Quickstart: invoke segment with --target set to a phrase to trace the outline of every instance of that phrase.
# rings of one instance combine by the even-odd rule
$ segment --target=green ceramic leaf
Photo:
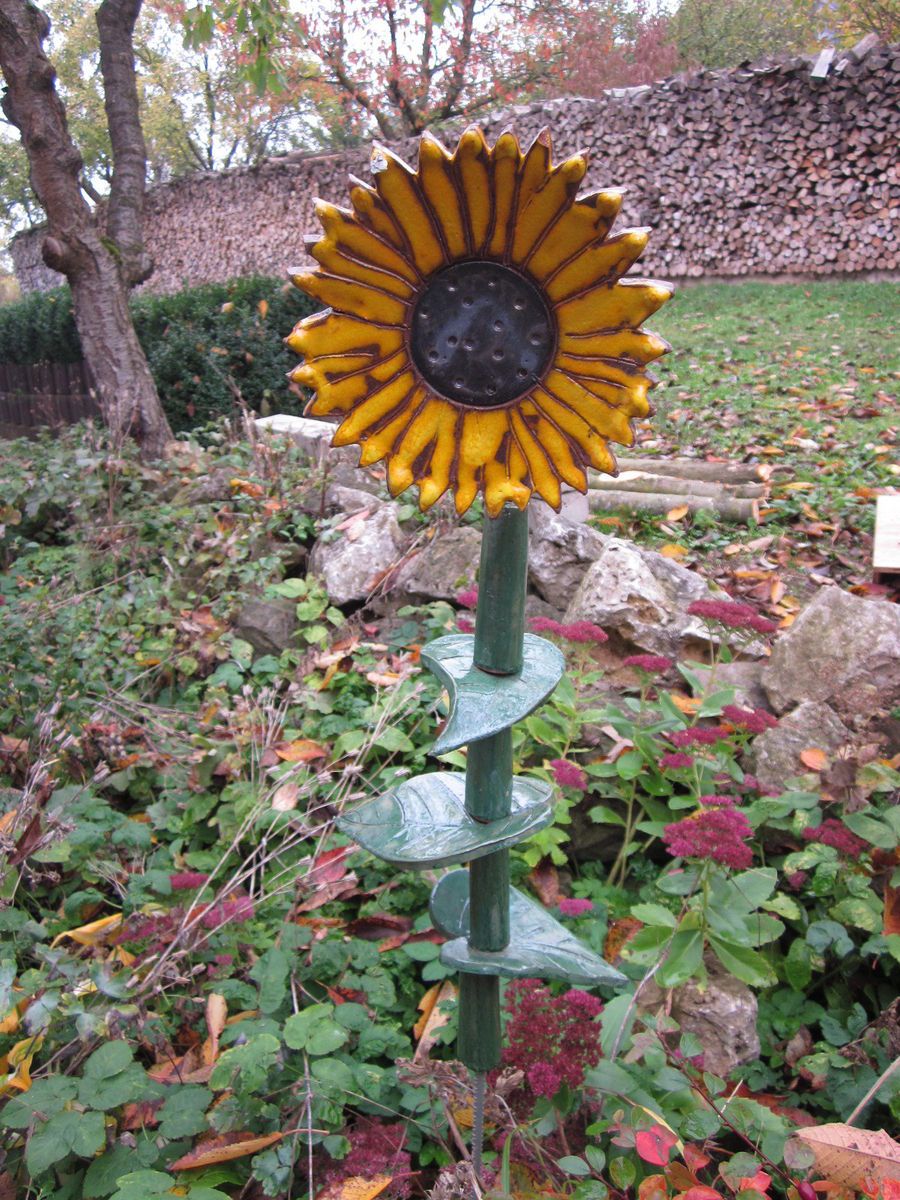
[[[531,712],[551,694],[564,673],[564,659],[561,650],[546,640],[527,633],[524,638],[524,659],[522,673],[507,676],[490,674],[473,666],[474,638],[469,634],[443,636],[422,649],[422,660],[446,688],[450,698],[450,716],[444,729],[433,748],[432,754],[444,754],[469,742],[481,740],[509,727]]]
[[[508,816],[492,822],[477,822],[468,815],[464,806],[466,777],[464,773],[436,772],[417,777],[343,815],[338,823],[341,830],[375,855],[389,862],[409,868],[420,868],[469,861],[523,840],[550,821],[552,786],[538,779],[514,779],[511,811]]]
[[[470,948],[466,939],[469,921],[468,904],[468,871],[456,870],[441,879],[433,891],[430,906],[434,925],[452,939],[442,948],[441,959],[444,964],[464,972],[476,974],[559,979],[573,984],[590,985],[602,984],[620,986],[627,982],[626,977],[576,939],[540,905],[514,888],[510,894],[510,943],[504,950],[494,953],[480,952]]]

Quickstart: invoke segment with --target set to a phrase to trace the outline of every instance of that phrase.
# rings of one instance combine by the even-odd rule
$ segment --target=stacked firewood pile
[[[578,150],[590,152],[590,186],[628,185],[622,224],[650,225],[655,232],[640,271],[667,278],[820,275],[900,269],[900,186],[896,150],[900,137],[900,45],[886,46],[870,36],[851,51],[681,75],[648,87],[612,90],[598,100],[566,99],[520,107],[483,120],[490,139],[509,126],[527,141],[546,125],[553,131],[557,156]],[[160,292],[251,273],[283,275],[304,261],[303,235],[318,232],[311,204],[315,196],[346,204],[348,172],[368,177],[367,151],[363,149],[330,156],[289,155],[254,168],[190,177],[152,189],[147,200],[148,245],[158,267],[146,288]],[[60,280],[40,262],[40,236],[25,234],[11,248],[23,290],[52,286]],[[408,157],[415,149],[407,143],[395,148]],[[458,129],[441,134],[450,141]]]

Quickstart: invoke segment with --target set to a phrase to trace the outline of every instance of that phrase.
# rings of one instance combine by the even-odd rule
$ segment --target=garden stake
[[[316,202],[326,235],[311,248],[321,269],[294,277],[296,284],[331,307],[299,323],[288,341],[305,359],[291,379],[316,391],[307,413],[342,418],[333,445],[361,444],[361,466],[386,461],[388,485],[393,495],[416,483],[423,510],[451,490],[460,516],[482,491],[485,501],[475,633],[449,633],[426,646],[420,658],[447,690],[449,717],[432,750],[436,756],[467,747],[466,772],[437,771],[408,780],[340,817],[340,829],[374,854],[407,870],[469,864],[442,875],[431,894],[432,922],[446,937],[441,962],[459,971],[458,1056],[474,1076],[472,1159],[476,1179],[481,1180],[486,1077],[502,1060],[500,977],[537,977],[585,985],[621,986],[625,977],[577,940],[540,904],[510,886],[509,849],[553,821],[553,788],[546,780],[513,775],[512,727],[549,697],[565,671],[558,647],[524,630],[529,501],[534,493],[559,509],[563,484],[587,491],[587,468],[616,472],[608,441],[634,443],[630,419],[648,414],[646,364],[669,348],[662,339],[641,329],[641,322],[671,295],[670,285],[639,279],[619,280],[645,248],[647,230],[632,230],[607,238],[622,198],[616,189],[578,196],[587,161],[579,154],[552,168],[546,130],[524,153],[510,132],[489,148],[480,130],[469,128],[452,154],[427,134],[421,139],[416,172],[383,147],[373,151],[374,187],[353,180],[351,211]]]

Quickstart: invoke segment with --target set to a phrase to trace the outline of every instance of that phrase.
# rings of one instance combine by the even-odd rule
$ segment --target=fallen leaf
[[[557,907],[563,896],[559,883],[559,878],[557,870],[550,859],[545,857],[529,873],[527,879],[532,888],[543,904],[549,908]]]
[[[666,543],[660,548],[659,553],[664,557],[675,560],[679,560],[685,558],[689,552],[687,548],[677,543]],[[672,510],[673,512],[679,510]]]
[[[225,1026],[227,1018],[227,1003],[225,997],[216,993],[210,993],[207,999],[205,1015],[208,1037],[204,1042],[201,1051],[202,1061],[207,1064],[215,1062],[218,1053],[219,1043],[219,1038]]]
[[[685,504],[681,504],[667,511],[666,515],[666,519],[673,522],[682,520],[689,512],[689,505]]]
[[[276,791],[273,796],[272,803],[272,808],[281,812],[293,810],[296,806],[300,790],[298,785],[292,782],[288,782],[281,785]]]
[[[884,923],[883,932],[884,936],[900,934],[900,887],[893,887],[886,884],[884,894]]]
[[[668,1163],[671,1150],[678,1141],[677,1136],[671,1131],[659,1125],[654,1125],[648,1130],[640,1130],[635,1133],[635,1148],[640,1158],[644,1161],[655,1165],[664,1166]]]
[[[43,1043],[43,1035],[36,1035],[17,1042],[0,1060],[0,1074],[6,1074],[6,1079],[0,1079],[0,1097],[14,1090],[25,1092],[30,1089],[32,1083],[30,1069],[33,1058]]]
[[[379,1175],[370,1179],[360,1176],[353,1176],[330,1185],[318,1194],[316,1200],[373,1200],[385,1190],[393,1180],[393,1176],[385,1175]]]
[[[70,931],[64,931],[57,935],[51,943],[51,948],[55,947],[64,939],[69,938],[81,945],[88,946],[95,946],[103,943],[111,933],[118,931],[123,922],[123,916],[120,912],[94,921]]]
[[[457,987],[448,979],[432,986],[424,995],[417,1006],[422,1015],[417,1021],[413,1030],[417,1045],[413,1060],[420,1060],[427,1057],[436,1040],[436,1032],[450,1021],[450,1015],[442,1007],[445,1001],[453,999],[457,996]]]
[[[820,772],[827,767],[829,761],[828,756],[823,750],[817,747],[811,747],[801,751],[799,756],[801,763],[809,769],[816,772]]]
[[[672,702],[681,712],[687,715],[693,715],[698,711],[702,703],[702,697],[689,697],[682,693],[675,691],[668,692],[668,694]]]
[[[642,922],[634,917],[627,916],[610,921],[607,934],[604,942],[603,957],[611,964],[617,962],[625,945],[636,935],[643,926]]]
[[[190,1151],[169,1165],[169,1170],[191,1170],[216,1164],[253,1154],[274,1144],[282,1139],[283,1134],[279,1132],[273,1134],[260,1136],[250,1133],[230,1133],[209,1138],[200,1143]]]
[[[305,763],[328,757],[328,750],[311,739],[298,739],[288,743],[284,742],[277,744],[274,748],[278,757],[284,761],[292,763]]]
[[[817,1170],[831,1182],[841,1186],[862,1189],[867,1182],[896,1180],[900,1174],[900,1145],[883,1130],[875,1131],[857,1129],[844,1123],[833,1123],[799,1131],[794,1136],[814,1152]]]
[[[638,1189],[638,1200],[666,1200],[669,1195],[667,1181],[664,1175],[651,1175],[642,1180]]]

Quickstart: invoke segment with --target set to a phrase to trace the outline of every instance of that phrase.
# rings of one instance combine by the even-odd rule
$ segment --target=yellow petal
[[[362,468],[374,465],[389,456],[397,440],[409,423],[410,415],[421,398],[421,393],[417,393],[397,410],[387,424],[380,427],[370,435],[362,435],[359,440],[361,451],[359,464]]]
[[[415,271],[419,274],[411,244],[405,231],[396,219],[389,206],[383,201],[374,188],[350,175],[353,184],[350,194],[354,215],[361,225],[377,236],[381,238],[407,259]]]
[[[394,414],[394,410],[406,406],[416,391],[412,372],[404,371],[387,383],[371,392],[344,420],[335,433],[332,444],[336,446],[343,446],[356,442],[364,435],[371,436],[380,427],[381,423],[387,424]]]
[[[560,267],[565,265],[587,247],[605,238],[609,231],[620,209],[623,196],[621,189],[608,189],[580,197],[568,212],[555,224],[529,261],[528,269],[537,279],[542,280]]]
[[[552,370],[543,382],[545,390],[580,415],[605,438],[630,447],[634,441],[634,434],[629,421],[628,413],[595,394],[586,382],[578,381],[558,370]],[[592,381],[590,387],[595,388],[601,386]],[[626,392],[623,397],[626,401],[630,398]]]
[[[416,474],[414,469],[417,460],[435,439],[442,410],[446,406],[445,402],[434,400],[427,400],[412,419],[393,449],[388,462],[388,484],[392,495],[396,495],[411,485],[415,480]]]
[[[617,380],[615,368],[608,368],[604,371],[595,370],[586,372],[566,369],[561,359],[556,361],[555,366],[583,390],[631,418],[642,418],[647,416],[650,410],[647,393],[655,380],[642,371],[637,371],[630,376],[620,372],[621,380]]]
[[[394,295],[403,300],[410,300],[414,294],[414,287],[401,276],[366,263],[349,255],[336,246],[328,239],[322,239],[312,247],[311,254],[324,270],[335,276],[350,279],[376,288]]]
[[[491,410],[468,410],[464,415],[460,441],[460,460],[476,467],[483,466],[498,454],[503,439],[509,431],[509,421],[507,409],[495,409]]]
[[[460,258],[472,252],[467,240],[465,224],[460,199],[454,181],[452,157],[439,141],[426,132],[420,140],[418,167],[420,183],[425,197],[441,226],[442,239],[449,260]]]
[[[433,505],[444,493],[450,485],[452,468],[457,452],[456,433],[462,416],[451,404],[443,404],[436,434],[435,446],[426,472],[419,481],[420,495],[420,508],[424,511]]]
[[[485,506],[490,516],[496,517],[507,502],[514,502],[521,510],[526,506],[531,494],[531,489],[524,481],[528,475],[527,462],[509,432],[497,456],[489,460],[484,466],[484,484]]]
[[[407,302],[379,288],[322,272],[297,273],[293,278],[294,283],[302,290],[322,303],[344,314],[354,315],[386,325],[400,326],[405,322],[409,306]]]
[[[483,468],[476,468],[471,464],[459,461],[457,465],[456,476],[454,483],[454,497],[456,512],[461,516],[466,512],[474,501],[478,493],[479,482],[483,473]]]
[[[631,229],[581,252],[565,266],[554,272],[544,280],[544,287],[550,298],[555,301],[572,298],[601,283],[615,281],[625,274],[643,253],[650,235],[650,229]]]
[[[492,152],[492,186],[493,198],[491,224],[484,252],[492,257],[505,259],[508,255],[511,238],[511,217],[515,203],[517,179],[522,160],[522,154],[517,140],[512,133],[504,132],[498,139]]]
[[[614,457],[609,451],[605,438],[587,421],[578,413],[542,389],[538,389],[535,396],[535,401],[546,416],[569,437],[572,444],[577,447],[586,464],[610,474],[616,474],[617,470]]]
[[[559,328],[562,334],[583,333],[625,327],[636,328],[672,296],[672,285],[657,281],[626,279],[611,287],[602,285],[575,298],[554,305]]]
[[[321,417],[336,411],[347,412],[380,386],[408,371],[410,361],[404,349],[386,359],[373,364],[362,371],[349,373],[344,377],[330,380],[318,369],[319,359],[292,372],[291,378],[295,381],[315,388],[316,395],[305,410],[312,416]]]
[[[668,342],[657,334],[643,330],[623,329],[602,331],[584,334],[570,334],[560,329],[559,351],[578,357],[620,358],[646,364],[671,350]]]
[[[531,254],[541,243],[577,195],[578,188],[585,175],[587,164],[583,156],[574,156],[551,171],[524,206],[520,205],[514,229],[512,261],[525,266]]]
[[[411,248],[414,262],[422,275],[428,275],[446,263],[447,259],[439,237],[439,228],[430,211],[430,207],[423,199],[416,175],[404,162],[386,148],[376,145],[372,153],[372,168],[378,193],[403,231]]]
[[[352,316],[331,311],[315,313],[299,322],[287,339],[288,345],[297,353],[310,359],[322,356],[349,353],[365,353],[376,359],[380,359],[403,346],[403,331],[395,326],[379,326]]]
[[[361,224],[355,213],[317,199],[315,209],[329,243],[351,257],[398,276],[415,285],[420,282],[420,276],[406,254],[398,250],[390,239]]]
[[[528,208],[535,195],[545,182],[550,171],[551,151],[551,136],[548,128],[544,128],[537,135],[524,154],[518,176],[513,232],[515,237],[515,227]]]
[[[579,464],[582,459],[568,437],[532,401],[528,400],[521,403],[520,410],[522,418],[533,432],[536,439],[544,449],[559,477],[571,486],[582,492],[587,491],[587,478],[585,472]]]
[[[544,447],[540,445],[525,423],[520,413],[514,410],[511,414],[511,425],[518,447],[526,461],[533,488],[555,509],[559,509],[561,501],[559,477],[553,463]]]
[[[650,377],[642,365],[625,358],[613,358],[597,356],[587,356],[558,353],[554,363],[557,368],[575,376],[591,378],[619,384],[629,388],[641,381],[648,381]]]
[[[467,230],[469,244],[474,248],[483,246],[487,239],[491,221],[492,207],[492,190],[490,184],[489,167],[491,155],[481,130],[476,127],[471,127],[462,134],[454,155],[454,164],[463,198],[463,214]]]

